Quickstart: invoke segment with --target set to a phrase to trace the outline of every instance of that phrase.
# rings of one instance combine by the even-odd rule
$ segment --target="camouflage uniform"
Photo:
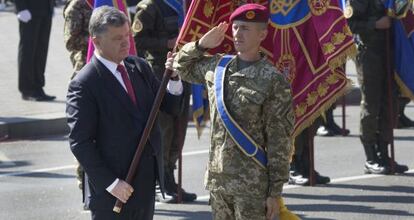
[[[80,70],[86,63],[86,58],[87,54],[89,33],[88,29],[89,21],[92,11],[92,10],[86,2],[86,0],[68,0],[63,11],[64,20],[64,41],[67,49],[70,53],[70,59],[72,63],[74,69],[74,73],[71,78],[75,76],[76,72]]]
[[[132,27],[136,47],[138,55],[144,58],[150,63],[157,78],[161,80],[165,69],[165,63],[167,54],[169,50],[167,43],[169,39],[175,39],[178,35],[178,14],[161,0],[144,0],[138,3],[137,8]],[[183,83],[184,88],[183,93],[184,99],[180,114],[173,115],[162,112],[158,114],[162,137],[162,141],[164,157],[165,182],[166,192],[172,194],[177,192],[177,187],[174,176],[174,172],[175,166],[184,143],[186,132],[188,119],[189,105],[189,99],[191,92],[189,83]],[[183,199],[186,200],[185,194]]]
[[[390,138],[389,132],[392,128],[389,120],[390,114],[388,108],[389,104],[389,100],[387,96],[388,86],[386,62],[386,30],[380,30],[375,28],[375,24],[377,20],[386,15],[386,11],[382,0],[350,0],[350,5],[353,9],[353,14],[349,21],[350,29],[357,35],[359,40],[358,45],[359,50],[356,61],[358,77],[359,82],[361,86],[362,99],[361,104],[360,129],[360,138],[363,145],[367,157],[367,161],[373,161],[378,162],[377,153],[384,158]],[[395,97],[395,91],[393,91],[393,97]],[[391,105],[396,106],[394,102]]]
[[[268,61],[264,58],[240,70],[238,58],[234,58],[230,63],[226,71],[224,85],[224,101],[230,114],[237,122],[259,145],[264,147],[267,153],[268,164],[266,169],[262,168],[240,150],[227,132],[217,112],[214,87],[215,68],[222,55],[203,56],[203,51],[192,42],[185,45],[177,55],[174,66],[178,71],[183,80],[194,83],[203,83],[207,86],[210,105],[211,131],[211,140],[209,160],[205,181],[206,188],[211,192],[211,199],[214,219],[265,219],[265,199],[270,196],[276,197],[281,195],[283,184],[288,180],[289,158],[291,147],[291,133],[293,129],[294,118],[292,108],[292,99],[288,82],[275,69]]]
[[[71,79],[75,76],[77,72],[86,64],[86,59],[88,46],[89,30],[88,31],[89,20],[91,16],[92,10],[86,2],[86,0],[68,0],[65,6],[63,11],[64,21],[64,39],[67,50],[70,52],[70,59],[72,63],[74,70]],[[78,185],[82,190],[83,175],[83,169],[78,162],[77,164],[76,171],[79,184]]]
[[[388,75],[387,70],[387,55],[392,58],[392,45],[389,52],[386,48],[387,44],[386,34],[386,30],[376,29],[376,22],[381,18],[387,15],[384,4],[384,0],[350,0],[350,5],[353,10],[353,14],[349,21],[350,28],[358,37],[359,51],[356,60],[358,79],[361,86],[362,99],[361,104],[360,136],[366,156],[365,171],[367,173],[387,174],[390,168],[393,163],[396,173],[403,173],[409,169],[406,165],[401,165],[389,159],[388,152],[388,146],[392,139],[391,131],[394,124],[389,122],[396,119],[391,114],[389,108],[391,104],[393,113],[397,113],[397,87],[392,76]],[[389,85],[392,85],[391,98],[388,97]],[[390,38],[392,35],[392,29],[390,29]],[[390,45],[393,39],[389,39]]]

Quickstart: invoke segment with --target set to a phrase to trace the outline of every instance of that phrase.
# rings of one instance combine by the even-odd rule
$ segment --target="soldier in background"
[[[174,66],[184,81],[206,85],[210,104],[211,136],[210,152],[206,178],[206,187],[210,192],[210,198],[213,219],[272,219],[277,213],[279,204],[277,200],[281,195],[284,182],[288,182],[289,166],[289,157],[291,149],[291,137],[294,121],[290,85],[259,50],[261,42],[266,38],[269,15],[269,10],[264,6],[257,4],[244,4],[237,9],[230,15],[230,20],[235,48],[238,56],[229,57],[218,54],[211,56],[203,54],[206,50],[221,45],[229,25],[224,22],[208,31],[199,41],[187,43],[176,55]],[[240,132],[246,139],[255,140],[250,144],[245,142],[233,134],[234,129]],[[217,111],[222,104],[226,106],[226,111]],[[255,146],[253,152],[247,151],[248,146]],[[219,87],[223,90],[216,91]],[[216,68],[218,65],[223,68]]]
[[[387,16],[383,0],[349,0],[349,11],[353,12],[348,20],[352,33],[357,34],[358,54],[356,60],[357,72],[362,95],[361,106],[360,133],[360,138],[363,145],[366,156],[366,161],[364,167],[366,173],[381,174],[389,174],[391,163],[395,163],[395,171],[398,173],[405,173],[409,168],[405,165],[401,165],[390,159],[388,151],[388,147],[390,140],[389,130],[393,129],[389,122],[390,114],[388,107],[391,104],[394,108],[394,113],[397,108],[395,101],[397,97],[396,90],[392,91],[394,99],[390,100],[387,98],[388,84],[386,62],[387,57],[386,40],[386,30],[392,27],[392,19]]]
[[[132,28],[138,55],[146,59],[151,64],[153,71],[158,79],[161,80],[165,69],[165,63],[168,51],[174,47],[179,32],[178,27],[178,14],[162,0],[141,0],[137,6]],[[183,83],[184,89],[183,93],[184,97],[183,105],[179,114],[175,115],[168,114],[164,112],[158,112],[159,122],[162,135],[162,142],[164,158],[165,188],[167,196],[167,200],[161,200],[164,202],[173,203],[177,203],[177,186],[174,175],[174,170],[182,148],[183,147],[187,128],[189,107],[189,99],[191,92],[190,84]],[[197,198],[196,194],[187,192],[182,189],[182,198],[184,202],[189,202],[193,201]]]
[[[64,22],[64,40],[66,48],[70,54],[70,59],[73,66],[73,72],[71,78],[72,80],[77,73],[86,63],[88,46],[89,34],[88,25],[89,27],[89,22],[92,12],[92,8],[87,4],[85,0],[68,0],[65,5],[63,10]],[[78,187],[83,190],[84,175],[84,171],[82,166],[77,162],[76,170],[76,174],[78,182]]]
[[[19,22],[19,30],[20,38],[18,50],[18,88],[21,93],[23,100],[38,101],[53,101],[57,96],[47,95],[43,88],[45,85],[45,72],[52,21],[52,17],[54,12],[55,0],[15,0],[16,11]]]
[[[75,76],[77,72],[86,64],[88,45],[89,33],[88,28],[89,22],[92,12],[92,8],[87,4],[85,0],[68,0],[65,5],[63,10],[64,22],[64,40],[66,48],[70,54],[70,59],[72,63],[74,70],[71,79]]]
[[[309,152],[310,144],[310,138],[315,136],[315,128],[322,124],[323,119],[320,117],[309,127],[305,129],[300,133],[296,136],[294,144],[295,144],[295,149],[290,166],[289,180],[289,184],[298,185],[305,185],[303,186],[309,185],[310,169],[310,150]],[[328,176],[324,176],[315,170],[314,172],[315,182],[317,184],[326,184],[330,182],[330,178]]]
[[[321,124],[317,130],[316,134],[319,136],[333,136],[342,135],[346,136],[349,135],[350,131],[349,129],[343,129],[335,122],[333,112],[336,107],[336,104],[333,104],[329,109],[325,111],[325,117],[321,118],[324,120],[321,120]]]

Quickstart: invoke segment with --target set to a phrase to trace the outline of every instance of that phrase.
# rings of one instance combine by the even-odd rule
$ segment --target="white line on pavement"
[[[12,160],[9,159],[4,153],[0,151],[0,166],[13,166],[15,165],[14,161],[13,163]]]
[[[67,165],[63,166],[49,168],[39,169],[27,171],[15,172],[8,173],[2,174],[0,174],[0,178],[4,177],[13,176],[17,176],[30,174],[35,173],[46,172],[62,170],[71,169],[75,169],[76,165]]]
[[[181,154],[184,156],[188,156],[201,154],[205,154],[209,152],[209,150],[201,150],[199,151],[184,152]]]
[[[0,174],[0,178],[4,177],[13,176],[25,175],[33,173],[46,172],[62,170],[69,169],[73,169],[77,166],[75,165],[67,165],[63,166],[55,167],[41,169],[25,171],[13,172],[2,174]],[[1,165],[14,165],[14,163],[3,154],[0,151],[0,161],[2,161],[0,164]],[[201,150],[199,151],[183,152],[183,156],[189,156],[201,154],[205,154],[209,152],[208,150]]]
[[[332,180],[331,183],[338,183],[352,181],[356,180],[369,179],[380,177],[384,177],[384,175],[379,175],[369,174],[365,174],[367,175],[362,175],[349,177],[337,178]],[[289,189],[291,189],[303,187],[304,186],[292,185],[285,185],[283,188],[284,190]],[[205,195],[197,198],[197,201],[208,201],[209,199],[209,195]],[[414,169],[411,169],[404,173],[414,173]],[[162,205],[166,205],[166,203],[162,203],[156,202],[156,206]]]

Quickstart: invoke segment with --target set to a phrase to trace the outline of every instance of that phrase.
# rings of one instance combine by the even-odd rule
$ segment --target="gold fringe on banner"
[[[409,98],[413,101],[414,101],[414,95],[412,91],[408,88],[396,72],[394,75],[394,77],[396,82],[399,87],[401,93],[404,97],[408,97]]]

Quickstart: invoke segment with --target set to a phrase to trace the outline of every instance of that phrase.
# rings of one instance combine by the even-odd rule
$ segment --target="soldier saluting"
[[[210,106],[210,117],[212,121],[210,153],[206,178],[206,187],[210,192],[213,219],[271,219],[279,210],[277,198],[281,196],[283,183],[288,182],[289,156],[291,149],[291,136],[294,120],[292,108],[292,98],[289,84],[259,50],[261,42],[266,38],[269,13],[266,7],[256,4],[245,4],[234,11],[230,18],[234,44],[237,56],[218,54],[211,56],[203,54],[206,50],[220,45],[223,40],[229,24],[224,22],[213,28],[198,41],[186,44],[175,57],[174,67],[179,73],[183,80],[194,83],[204,83],[208,90]]]

